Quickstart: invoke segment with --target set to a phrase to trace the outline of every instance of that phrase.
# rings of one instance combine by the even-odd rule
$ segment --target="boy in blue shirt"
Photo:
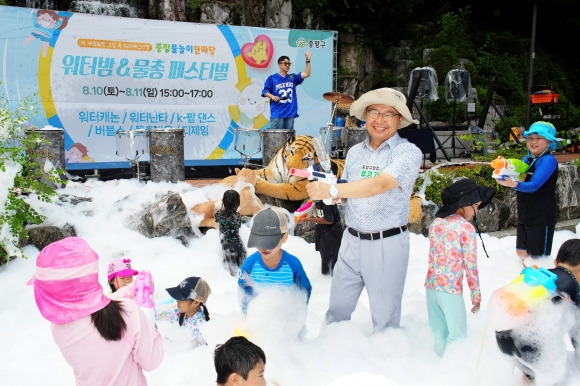
[[[285,213],[274,207],[261,210],[254,217],[247,246],[256,248],[257,252],[247,257],[240,269],[238,284],[242,292],[242,310],[246,313],[248,303],[257,295],[260,287],[274,286],[285,287],[295,287],[306,292],[307,302],[310,296],[312,287],[299,259],[282,249],[282,244],[288,240],[288,219]]]

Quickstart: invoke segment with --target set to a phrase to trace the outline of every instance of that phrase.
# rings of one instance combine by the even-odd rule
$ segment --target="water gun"
[[[495,291],[492,296],[494,302],[498,302],[502,309],[511,317],[516,318],[520,318],[528,314],[528,312],[544,300],[552,298],[557,292],[557,288],[555,283],[557,275],[545,268],[534,266],[525,268],[518,277],[509,284]]]
[[[499,156],[490,162],[491,167],[494,169],[492,176],[495,179],[503,181],[507,177],[517,181],[522,179],[524,175],[527,171],[530,166],[526,163],[517,159],[506,159],[501,156]]]
[[[145,270],[142,270],[135,279],[134,288],[134,298],[137,303],[145,313],[149,321],[152,322],[152,326],[156,325],[155,324],[155,304],[153,295],[154,291],[154,285],[151,273]]]
[[[313,202],[310,200],[306,202],[301,206],[294,212],[294,220],[299,219],[311,217],[314,211],[315,206]]]
[[[289,169],[289,174],[292,175],[301,177],[306,178],[311,181],[319,181],[323,182],[327,184],[333,184],[346,182],[345,180],[337,179],[335,175],[332,172],[328,173],[322,171],[314,170],[314,168],[311,164],[306,170],[302,169],[298,169],[292,168]],[[329,197],[323,200],[324,204],[331,205],[332,203],[332,198]]]

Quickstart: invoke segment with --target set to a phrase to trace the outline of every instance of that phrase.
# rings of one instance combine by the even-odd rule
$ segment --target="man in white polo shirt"
[[[367,92],[351,105],[349,114],[365,122],[369,137],[350,149],[346,157],[345,169],[341,177],[349,182],[335,185],[330,185],[319,182],[310,182],[306,187],[311,200],[319,200],[332,197],[334,202],[342,201],[346,205],[345,218],[346,226],[332,280],[329,309],[326,314],[327,323],[350,320],[364,286],[367,290],[374,330],[378,331],[390,327],[399,327],[401,315],[401,303],[409,257],[409,234],[407,230],[409,202],[422,160],[422,154],[419,148],[398,135],[397,129],[419,122],[412,118],[403,94],[388,87]]]

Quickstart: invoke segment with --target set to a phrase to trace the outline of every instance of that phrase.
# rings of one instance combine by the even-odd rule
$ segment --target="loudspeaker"
[[[470,92],[471,88],[470,73],[466,70],[459,69],[449,70],[445,79],[445,98],[447,103],[456,102],[465,102]]]
[[[415,79],[418,79],[419,83],[415,97],[416,98],[427,98],[432,101],[438,100],[437,90],[438,84],[436,73],[433,67],[423,67],[421,68],[417,67],[411,71],[408,88],[409,92],[413,89],[413,84]],[[412,96],[408,95],[410,97]]]

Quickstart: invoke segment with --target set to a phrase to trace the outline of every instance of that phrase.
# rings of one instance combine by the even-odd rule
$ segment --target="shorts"
[[[516,249],[522,250],[526,251],[529,256],[534,257],[547,256],[551,254],[552,245],[555,228],[555,225],[527,225],[519,223],[517,228]]]

